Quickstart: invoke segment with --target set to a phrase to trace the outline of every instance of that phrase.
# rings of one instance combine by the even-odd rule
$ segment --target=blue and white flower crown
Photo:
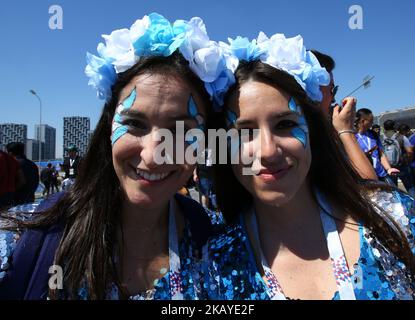
[[[322,101],[322,94],[320,90],[320,86],[327,86],[330,82],[330,76],[326,69],[322,67],[317,59],[312,52],[306,50],[303,44],[303,38],[299,35],[292,38],[286,38],[284,34],[273,34],[270,39],[262,32],[260,32],[258,38],[251,41],[246,38],[238,36],[235,40],[228,38],[229,44],[220,43],[221,47],[228,48],[239,60],[251,61],[258,60],[271,66],[289,73],[301,86],[307,94],[309,98],[315,101]]]
[[[90,78],[89,82],[97,91],[98,97],[107,101],[111,96],[111,87],[115,82],[118,74],[127,70],[136,64],[141,57],[152,56],[169,56],[178,50],[189,63],[191,69],[204,83],[206,89],[217,108],[223,105],[223,98],[227,90],[236,81],[233,74],[239,61],[224,47],[209,39],[202,19],[195,17],[189,21],[177,20],[172,24],[162,16],[156,13],[152,13],[138,20],[128,29],[121,29],[113,31],[110,35],[103,35],[106,44],[100,43],[97,48],[98,56],[87,53],[87,65],[85,71],[86,75]]]

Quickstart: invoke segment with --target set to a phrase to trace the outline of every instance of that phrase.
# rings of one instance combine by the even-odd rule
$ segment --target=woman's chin
[[[259,200],[265,204],[271,206],[282,206],[287,203],[289,202],[292,197],[293,196],[287,193],[279,192],[266,191],[258,194],[257,195],[258,200]]]
[[[128,194],[126,199],[131,205],[139,207],[143,209],[151,209],[157,206],[161,206],[159,205],[164,202],[162,197],[154,195],[140,193],[138,194]],[[165,200],[168,201],[168,199]]]

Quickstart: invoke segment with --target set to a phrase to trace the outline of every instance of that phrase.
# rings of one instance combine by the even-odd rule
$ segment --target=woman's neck
[[[144,235],[145,234],[150,235],[156,233],[160,230],[167,231],[168,221],[169,202],[162,204],[159,206],[149,209],[144,209],[132,204],[128,203],[123,204],[121,216],[121,224],[124,235],[128,237],[132,237],[136,238]]]
[[[315,258],[316,255],[320,256],[326,253],[326,247],[319,213],[320,210],[307,183],[306,182],[291,200],[281,206],[267,205],[260,201],[255,201],[255,207],[260,239],[262,248],[267,257],[275,257],[279,252],[283,252],[287,250],[305,258]]]

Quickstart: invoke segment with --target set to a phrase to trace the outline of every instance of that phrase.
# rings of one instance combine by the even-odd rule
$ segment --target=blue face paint
[[[119,127],[113,131],[112,138],[112,145],[114,145],[117,140],[122,136],[128,132],[128,128],[125,126],[121,126]]]
[[[302,143],[303,147],[306,148],[307,144],[307,134],[302,128],[296,127],[291,130],[291,134],[294,135],[292,136]]]
[[[308,140],[307,142],[308,127],[305,119],[302,113],[301,107],[297,106],[297,105],[293,97],[291,97],[288,104],[289,109],[293,112],[297,113],[299,117],[298,123],[298,127],[292,129],[291,132],[292,136],[302,143],[303,147],[306,148],[307,146]]]
[[[130,94],[117,108],[113,119],[112,132],[111,141],[114,146],[115,142],[125,134],[128,133],[128,127],[122,124],[122,117],[121,113],[122,111],[130,109],[134,103],[136,99],[136,89],[134,88],[132,92]]]
[[[232,111],[231,110],[227,110],[226,113],[226,119],[228,126],[235,125],[237,119],[237,115]]]
[[[295,98],[292,98],[289,100],[289,104],[288,105],[290,110],[294,112],[298,112],[298,108],[296,103],[294,99]]]
[[[188,114],[196,121],[197,125],[197,126],[200,130],[204,131],[205,127],[204,126],[204,117],[198,112],[196,104],[192,96],[190,95],[189,101],[188,104]]]

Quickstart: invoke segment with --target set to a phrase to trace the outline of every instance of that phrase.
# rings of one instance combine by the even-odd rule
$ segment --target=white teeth
[[[137,174],[142,177],[146,180],[151,181],[158,181],[162,180],[166,177],[167,177],[169,173],[151,174],[145,171],[143,171],[139,169],[137,169]]]

